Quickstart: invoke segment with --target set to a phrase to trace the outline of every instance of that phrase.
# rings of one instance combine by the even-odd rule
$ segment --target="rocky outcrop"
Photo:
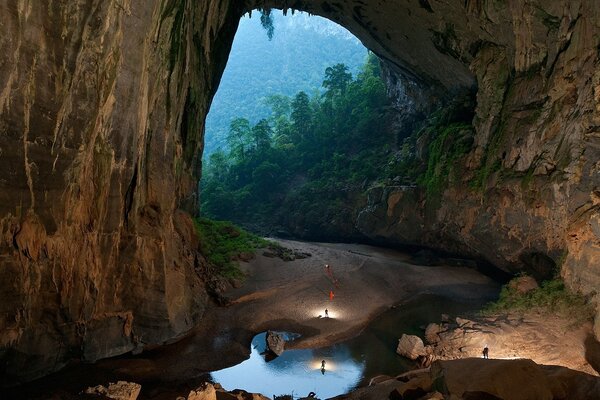
[[[0,376],[13,383],[15,378],[29,379],[58,368],[71,358],[92,360],[122,353],[150,343],[161,343],[183,335],[200,319],[207,300],[199,273],[202,265],[190,216],[195,214],[204,118],[224,67],[241,14],[256,7],[292,7],[325,16],[347,27],[384,60],[399,86],[391,91],[414,101],[414,112],[427,112],[429,103],[461,91],[477,89],[472,150],[458,159],[440,198],[434,201],[413,187],[374,188],[358,225],[364,234],[393,243],[420,244],[482,257],[510,271],[558,266],[569,286],[591,295],[600,283],[600,216],[599,209],[600,70],[598,60],[600,8],[595,0],[527,0],[522,2],[414,0],[373,4],[364,1],[266,0],[196,2],[187,0],[91,1],[83,2],[5,2],[0,4],[0,225]],[[600,337],[600,316],[595,329]]]
[[[119,381],[116,383],[110,383],[107,388],[101,385],[89,388],[85,390],[85,394],[101,396],[105,398],[117,400],[136,400],[138,397],[141,390],[141,385],[135,383],[123,381]]]
[[[214,47],[214,42],[232,42],[235,23],[223,38],[221,29],[228,10],[212,4],[193,5],[189,2],[159,1],[17,2],[0,3],[0,232],[0,381],[13,384],[19,379],[30,379],[60,367],[69,359],[94,360],[123,353],[146,344],[159,344],[185,334],[200,318],[208,300],[198,273],[203,261],[196,251],[198,244],[190,214],[196,214],[196,195],[204,120],[195,116],[205,114],[226,58],[227,46]]]
[[[421,356],[425,356],[427,353],[422,339],[417,336],[413,335],[409,335],[403,334],[399,340],[396,352],[400,355],[408,358],[412,360],[415,360]]]
[[[267,331],[266,337],[265,337],[267,349],[276,355],[279,356],[282,354],[285,348],[285,340],[281,334],[271,331]]]
[[[459,360],[445,361],[437,361],[428,369],[413,371],[366,388],[362,388],[346,395],[334,397],[338,400],[347,399],[360,399],[364,400],[388,398],[393,399],[518,399],[526,400],[533,399],[588,399],[600,392],[600,378],[560,367],[539,365],[530,360],[489,360],[468,358]]]
[[[206,383],[196,389],[191,391],[185,399],[182,397],[177,398],[177,400],[268,400],[268,398],[260,394],[252,393],[237,389],[229,392],[223,389],[221,385],[217,383],[217,384]]]

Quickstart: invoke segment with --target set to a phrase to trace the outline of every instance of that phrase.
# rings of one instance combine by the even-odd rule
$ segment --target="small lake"
[[[389,310],[376,319],[357,337],[342,343],[318,349],[287,350],[279,357],[266,362],[264,354],[266,350],[265,333],[257,334],[252,341],[250,358],[235,366],[210,373],[212,378],[228,390],[241,389],[251,392],[258,392],[270,397],[274,395],[293,394],[295,398],[306,396],[311,391],[316,393],[319,398],[327,398],[346,393],[357,387],[367,385],[370,379],[374,376],[383,374],[393,376],[414,368],[414,363],[396,354],[397,342],[402,333],[424,335],[421,327],[433,321],[439,321],[442,313],[452,316],[465,315],[480,309],[484,302],[463,302],[432,295],[423,295],[407,303]],[[326,369],[321,371],[321,360],[326,360]]]

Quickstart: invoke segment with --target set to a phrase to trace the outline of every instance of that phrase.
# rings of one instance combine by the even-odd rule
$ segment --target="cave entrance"
[[[383,83],[380,62],[350,32],[327,19],[302,13],[285,14],[274,10],[268,13],[247,15],[241,19],[229,59],[206,121],[204,168],[200,191],[202,208],[201,214],[210,218],[230,220],[260,234],[315,239],[351,240],[357,237],[353,222],[358,195],[378,174],[396,141],[388,126],[393,116]]]

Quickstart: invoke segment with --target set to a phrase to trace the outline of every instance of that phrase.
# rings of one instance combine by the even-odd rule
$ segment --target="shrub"
[[[238,227],[227,221],[216,221],[205,218],[196,218],[195,223],[196,230],[200,240],[200,250],[206,258],[209,263],[215,267],[220,275],[226,278],[242,278],[243,274],[236,260],[242,253],[254,253],[257,249],[269,246],[271,242],[250,233]]]
[[[484,315],[513,311],[522,312],[530,310],[534,310],[541,313],[554,314],[564,317],[575,317],[579,320],[589,320],[594,316],[594,311],[584,296],[573,292],[568,289],[560,278],[557,278],[552,280],[544,281],[540,287],[527,293],[520,293],[508,284],[502,287],[499,298],[496,302],[488,304],[483,311]]]

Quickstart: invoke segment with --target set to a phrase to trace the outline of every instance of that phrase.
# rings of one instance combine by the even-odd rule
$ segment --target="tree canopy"
[[[289,218],[290,214],[308,216],[323,215],[339,210],[340,194],[344,187],[362,185],[364,181],[375,179],[387,162],[391,138],[385,127],[388,116],[389,104],[380,75],[379,60],[372,53],[355,79],[344,64],[336,64],[325,69],[322,84],[327,90],[323,92],[316,91],[311,94],[301,91],[290,97],[280,95],[268,96],[265,102],[271,108],[271,115],[252,124],[244,117],[235,118],[231,123],[227,137],[230,149],[226,152],[220,151],[212,155],[207,163],[201,184],[202,213],[213,218],[231,220],[244,225],[267,219]]]

